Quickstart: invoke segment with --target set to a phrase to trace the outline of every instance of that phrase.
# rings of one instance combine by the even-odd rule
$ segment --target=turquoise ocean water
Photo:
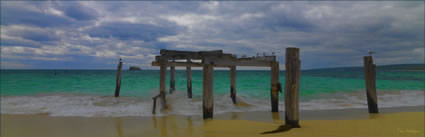
[[[151,115],[152,99],[159,91],[159,70],[128,71],[124,69],[122,76],[120,98],[112,98],[115,88],[116,70],[1,70],[1,113],[7,114],[48,113],[54,116],[126,116]],[[358,108],[366,107],[364,74],[362,69],[348,69],[328,70],[309,70],[301,72],[300,109],[325,109]],[[234,106],[229,98],[230,86],[229,70],[214,70],[214,87],[215,113],[238,111],[270,111],[270,70],[237,70],[236,90],[239,102],[246,103],[249,107],[242,107]],[[424,105],[424,89],[425,73],[421,71],[378,71],[376,84],[379,98],[379,105],[383,107]],[[187,115],[200,115],[202,110],[202,70],[192,70],[193,99],[186,99],[186,72],[182,70],[176,70],[176,93],[168,96],[170,104],[174,106],[175,110],[167,113]],[[285,71],[280,71],[280,81],[284,86],[285,80]],[[279,109],[284,110],[283,94],[279,95],[280,104]],[[167,72],[167,93],[169,88],[169,72]]]

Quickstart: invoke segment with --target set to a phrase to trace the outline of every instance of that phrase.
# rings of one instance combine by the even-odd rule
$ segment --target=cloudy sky
[[[337,2],[333,1],[301,2],[282,1],[252,2],[218,2],[214,1],[204,2],[193,1],[177,2],[164,2],[140,1],[120,2],[108,1],[104,2],[88,1],[41,1],[25,2],[1,1],[1,68],[52,69],[58,68],[65,69],[116,69],[117,62],[120,57],[124,60],[125,67],[132,65],[140,66],[147,69],[154,68],[149,65],[161,49],[186,50],[194,51],[199,50],[214,50],[221,49],[225,52],[240,55],[254,56],[257,52],[269,54],[275,52],[283,70],[285,47],[298,47],[301,51],[302,69],[330,67],[362,66],[362,56],[366,55],[368,50],[376,51],[375,59],[376,65],[415,63],[424,63],[424,1],[392,2],[388,1],[382,2]]]

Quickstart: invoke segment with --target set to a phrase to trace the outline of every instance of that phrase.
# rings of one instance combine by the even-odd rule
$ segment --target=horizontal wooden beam
[[[243,66],[262,67],[267,67],[271,66],[271,63],[275,61],[275,56],[265,56],[261,57],[243,58],[237,58],[239,59],[233,58],[226,59],[220,58],[215,58],[213,57],[209,58],[205,58],[203,61],[204,64],[212,64],[222,66],[220,65],[235,66]]]
[[[236,58],[231,54],[224,54],[222,50],[206,51],[200,51],[196,52],[190,51],[182,51],[170,50],[166,50],[162,49],[160,52],[161,56],[156,56],[156,60],[158,61],[162,59],[165,60],[171,60],[190,59],[202,59],[206,57],[212,57],[229,58]]]
[[[221,50],[205,51],[196,51],[198,52],[190,51],[185,51],[169,50],[161,49],[160,52],[161,55],[183,55],[181,54],[188,55],[194,54],[205,55],[219,55],[223,54],[223,51]]]
[[[276,62],[275,61],[271,61],[268,59],[261,59],[263,60],[257,59],[248,58],[234,59],[230,59],[212,58],[208,58],[203,60],[205,61],[201,63],[191,62],[168,62],[164,65],[168,66],[187,67],[202,67],[205,65],[212,65],[215,67],[223,67],[242,66],[263,67],[270,67],[272,62]],[[160,66],[160,64],[157,60],[156,62],[152,62],[152,66]]]
[[[176,54],[174,55],[166,55],[156,56],[155,59],[156,61],[165,60],[178,60],[195,59],[201,59],[209,57],[222,58],[237,58],[231,54],[212,55],[207,55],[191,54]]]
[[[168,68],[168,66],[185,67],[202,67],[205,66],[201,63],[199,63],[191,62],[192,63],[185,62],[169,62],[165,64]],[[215,67],[231,67],[228,65],[212,65]],[[160,66],[160,63],[158,62],[152,62],[152,66]]]
[[[212,61],[214,65],[218,65],[219,66],[223,65],[232,66],[244,66],[261,67],[270,67],[272,61],[268,61],[254,60],[243,60],[237,59],[235,60],[218,60]]]
[[[234,55],[230,54],[223,54],[223,50],[207,51],[202,51],[196,52],[190,51],[186,51],[166,50],[162,49],[160,52],[161,56],[156,56],[154,62],[152,62],[152,66],[160,66],[158,62],[165,61],[167,66],[193,67],[203,67],[206,65],[211,65],[215,67],[224,67],[241,66],[264,67],[270,67],[272,63],[276,61],[276,56],[258,56],[246,58],[238,58]],[[175,60],[193,60],[191,59],[198,60],[202,60],[202,63],[190,62],[175,62]],[[172,62],[168,62],[169,60],[173,60]]]

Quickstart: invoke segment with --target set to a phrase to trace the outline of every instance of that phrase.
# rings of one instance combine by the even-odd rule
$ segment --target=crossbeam
[[[224,67],[241,66],[260,67],[270,67],[271,62],[259,61],[240,61],[232,62],[220,61],[216,61],[218,62],[214,62],[213,66],[216,67]],[[202,67],[205,65],[201,63],[197,63],[191,62],[192,63],[183,62],[170,62],[165,64],[166,67],[174,66],[179,67]],[[154,66],[161,66],[159,62],[152,62],[151,65]]]
[[[160,52],[161,55],[183,55],[181,54],[188,55],[192,55],[196,54],[203,55],[219,55],[223,54],[223,51],[221,50],[205,51],[183,51],[171,50],[161,49]]]
[[[239,59],[233,58],[205,58],[203,62],[204,63],[188,62],[169,62],[165,63],[165,66],[170,66],[189,67],[203,67],[203,65],[211,65],[211,64],[215,67],[223,67],[242,66],[262,67],[267,67],[271,66],[271,62],[275,62],[275,56],[265,56],[263,57],[243,58],[237,58]],[[158,61],[152,62],[152,66],[160,66],[159,60]]]
[[[165,50],[160,50],[160,56],[155,56],[155,61],[152,62],[151,66],[160,66],[160,88],[161,98],[163,101],[163,108],[166,108],[165,95],[165,91],[166,71],[167,67],[170,67],[170,94],[174,91],[175,84],[174,86],[175,67],[186,67],[188,81],[187,82],[188,97],[191,98],[192,94],[191,71],[191,67],[203,67],[203,118],[213,118],[213,75],[214,67],[221,67],[230,68],[231,86],[230,90],[231,92],[231,98],[234,104],[237,104],[236,97],[236,66],[263,67],[271,67],[272,71],[272,85],[271,96],[272,112],[278,112],[278,91],[280,86],[279,79],[279,62],[276,61],[276,56],[261,56],[237,58],[235,55],[229,54],[225,54],[222,50],[206,51],[187,51]],[[192,62],[192,60],[201,60],[201,62]]]
[[[206,57],[229,58],[236,58],[231,54],[223,54],[223,51],[221,50],[207,51],[200,51],[196,52],[190,51],[185,51],[167,50],[161,50],[160,52],[161,56],[157,56],[155,57],[156,61],[163,60],[171,60],[190,59],[202,59]]]

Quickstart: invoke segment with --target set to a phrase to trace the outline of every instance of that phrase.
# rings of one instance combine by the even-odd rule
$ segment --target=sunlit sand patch
[[[300,124],[301,128],[291,128],[288,130],[282,130],[284,126],[284,120],[280,120],[277,114],[272,116],[276,118],[273,122],[246,120],[242,120],[237,118],[228,120],[212,119],[203,120],[202,117],[190,117],[174,115],[145,117],[93,117],[89,118],[85,117],[52,117],[44,115],[2,115],[1,128],[1,136],[10,137],[28,136],[35,137],[73,137],[77,136],[106,137],[153,136],[187,137],[192,136],[247,137],[267,136],[274,137],[290,136],[293,137],[324,137],[333,136],[356,137],[360,136],[383,137],[387,137],[424,136],[424,112],[396,112],[398,113],[370,114],[367,118],[357,119],[331,120],[300,120]],[[256,115],[245,115],[241,113],[239,115],[250,116],[252,120],[259,117]],[[333,112],[329,111],[330,115]]]

